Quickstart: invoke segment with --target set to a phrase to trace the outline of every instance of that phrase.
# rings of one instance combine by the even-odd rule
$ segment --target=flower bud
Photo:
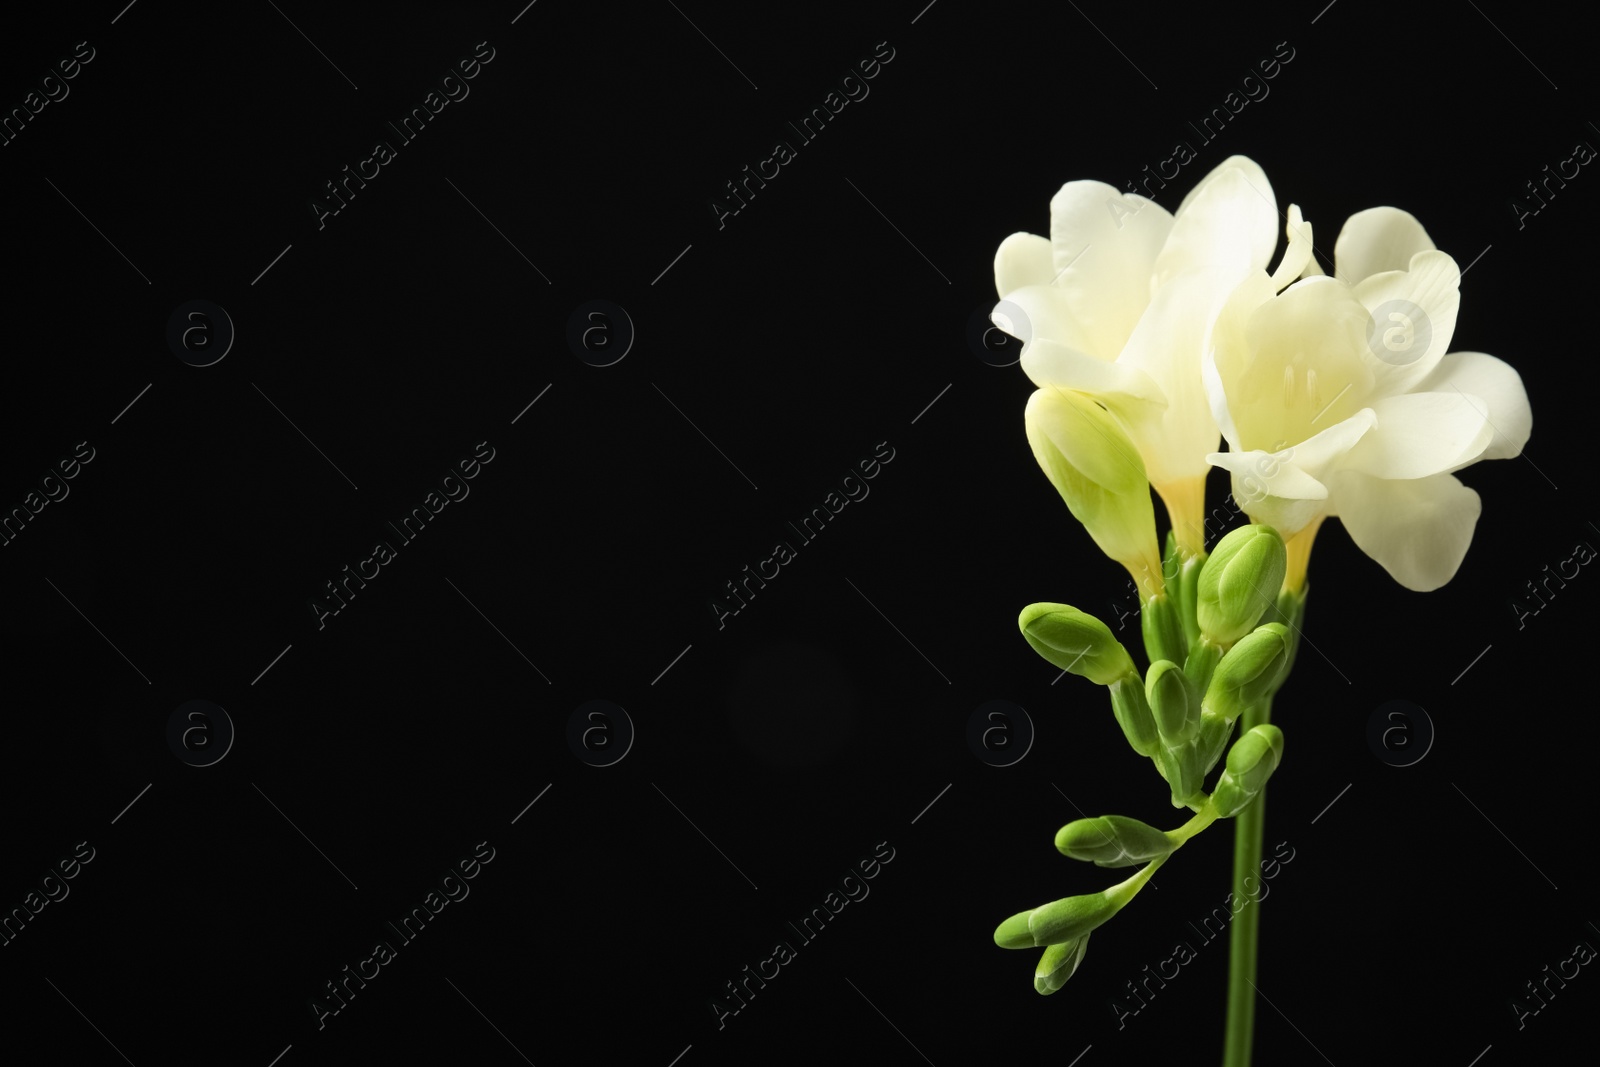
[[[1098,546],[1110,558],[1124,565],[1141,585],[1159,587],[1160,558],[1157,547],[1152,499],[1143,461],[1133,443],[1112,415],[1085,395],[1071,390],[1044,387],[1035,391],[1025,409],[1026,434],[1037,461],[1072,512]]]
[[[1028,643],[1045,659],[1063,670],[1088,678],[1097,684],[1105,685],[1136,671],[1132,658],[1104,623],[1094,617],[1067,605],[1050,603],[1037,603],[1028,606],[1019,615],[1019,626]]]
[[[1282,539],[1271,526],[1251,524],[1233,530],[1220,541],[1200,572],[1196,592],[1196,610],[1199,627],[1211,640],[1226,647],[1239,640],[1254,629],[1265,611],[1274,605],[1286,572],[1287,556]]]
[[[1144,686],[1136,672],[1130,672],[1110,685],[1110,695],[1114,713],[1131,747],[1140,755],[1149,757],[1154,755],[1161,744],[1155,720],[1146,698]]]
[[[1065,898],[1034,909],[1029,915],[1028,926],[1037,947],[1056,944],[1082,937],[1106,922],[1119,911],[1124,901],[1112,897],[1110,890],[1097,893]]]
[[[1049,946],[1045,950],[1036,969],[1034,984],[1036,991],[1045,996],[1058,990],[1072,977],[1084,957],[1089,935],[1085,935],[1077,939]]]
[[[1239,738],[1228,752],[1225,769],[1211,798],[1219,818],[1234,817],[1257,797],[1280,762],[1283,748],[1283,736],[1278,728],[1268,723],[1253,727]]]
[[[1267,623],[1248,634],[1223,656],[1213,673],[1203,701],[1203,708],[1231,721],[1274,691],[1288,660],[1290,644],[1290,632],[1280,623]]]
[[[1069,858],[1093,862],[1100,867],[1125,867],[1149,861],[1171,852],[1174,846],[1165,832],[1135,819],[1112,815],[1077,820],[1061,828],[1054,839],[1057,849]]]
[[[1164,659],[1153,662],[1146,676],[1146,696],[1162,739],[1170,746],[1193,739],[1199,733],[1201,718],[1200,696],[1177,663]]]
[[[1160,764],[1171,788],[1171,801],[1174,808],[1186,806],[1202,789],[1205,775],[1209,769],[1205,763],[1205,754],[1200,741],[1196,739],[1166,748],[1163,759]]]
[[[1167,593],[1163,592],[1145,600],[1142,605],[1140,621],[1146,652],[1150,661],[1162,660],[1183,661],[1187,651],[1179,603]]]

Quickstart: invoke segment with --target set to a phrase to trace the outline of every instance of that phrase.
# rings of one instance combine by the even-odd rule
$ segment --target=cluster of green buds
[[[1148,667],[1142,677],[1132,656],[1101,620],[1066,604],[1038,603],[1023,609],[1018,623],[1027,642],[1049,663],[1108,689],[1113,714],[1132,750],[1151,760],[1167,785],[1172,805],[1195,813],[1184,825],[1168,831],[1116,814],[1077,820],[1059,829],[1054,843],[1064,856],[1104,867],[1144,866],[1133,877],[1097,893],[1068,897],[1010,916],[995,931],[996,944],[1004,948],[1044,948],[1034,979],[1037,991],[1046,995],[1062,987],[1082,962],[1089,935],[1123,908],[1181,845],[1216,820],[1235,817],[1259,796],[1282,758],[1282,731],[1263,721],[1244,729],[1230,747],[1236,721],[1259,719],[1290,670],[1297,648],[1304,595],[1282,590],[1286,567],[1285,543],[1271,527],[1252,523],[1228,533],[1210,554],[1181,558],[1170,535],[1162,571],[1172,579],[1143,597],[1141,626]],[[1209,793],[1204,783],[1220,762],[1224,767]]]

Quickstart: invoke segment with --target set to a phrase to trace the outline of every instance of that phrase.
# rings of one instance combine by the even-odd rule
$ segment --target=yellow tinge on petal
[[[1107,556],[1125,566],[1147,599],[1163,587],[1150,488],[1140,455],[1112,415],[1085,395],[1068,390],[1041,388],[1030,397],[1025,414],[1026,434],[1038,462],[1073,514]]]

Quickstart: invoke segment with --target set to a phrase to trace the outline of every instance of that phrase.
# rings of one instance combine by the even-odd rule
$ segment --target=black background
[[[1037,659],[1014,629],[1023,604],[1065,600],[1114,620],[1127,579],[1095,551],[1033,463],[1022,430],[1026,376],[982,361],[966,336],[971,315],[994,304],[992,253],[1011,231],[1048,232],[1049,196],[1072,178],[1123,184],[1188,140],[1199,155],[1157,200],[1168,208],[1228,154],[1249,154],[1313,224],[1324,265],[1345,216],[1378,203],[1411,209],[1468,273],[1453,348],[1496,353],[1522,372],[1536,420],[1526,456],[1467,470],[1485,505],[1470,554],[1450,585],[1427,596],[1402,590],[1331,522],[1316,543],[1305,648],[1275,710],[1288,750],[1271,792],[1266,842],[1294,849],[1264,903],[1257,1062],[1544,1062],[1586,1026],[1600,983],[1586,968],[1520,1028],[1510,1000],[1599,932],[1587,824],[1597,748],[1589,567],[1520,623],[1511,598],[1599,535],[1587,414],[1596,386],[1587,271],[1600,180],[1586,169],[1521,226],[1511,200],[1596,132],[1588,35],[1506,4],[980,5],[954,0],[752,8],[695,3],[359,6],[161,4],[60,4],[0,42],[5,109],[86,39],[96,56],[0,155],[6,226],[3,506],[10,508],[79,440],[96,456],[0,555],[5,627],[4,909],[84,840],[96,857],[0,954],[10,1039],[46,1048],[41,1063],[330,1063],[375,1061],[708,1063],[1142,1061],[1178,1047],[1211,1061],[1220,1048],[1227,949],[1188,932],[1228,893],[1231,828],[1201,835],[1094,942],[1070,986],[1046,999],[1030,988],[1036,954],[997,950],[991,930],[1011,912],[1114,879],[1056,854],[1050,837],[1081,808],[1177,825],[1162,783],[1125,747],[1098,691]],[[308,203],[481,40],[495,51],[469,89],[320,230]],[[882,441],[894,450],[870,489],[720,630],[709,601]],[[496,858],[322,1030],[307,1003],[481,840]],[[323,629],[309,603],[481,440],[496,458]],[[827,129],[721,229],[708,202],[885,40],[894,57]],[[166,746],[168,715],[192,698],[221,704],[238,732],[225,761],[191,768]],[[168,315],[191,298],[224,306],[238,337],[221,363],[189,367],[164,342]],[[1024,760],[994,769],[967,747],[968,716],[991,698],[1023,705],[1038,733]],[[568,716],[594,698],[625,707],[637,737],[620,763],[587,767],[566,744]],[[638,333],[625,360],[597,368],[568,348],[568,316],[594,298],[624,306]],[[1367,744],[1369,717],[1395,698],[1425,707],[1437,734],[1422,762],[1394,768]],[[785,931],[881,841],[895,857],[811,945]],[[1282,42],[1294,57],[1211,144],[1189,130]],[[798,957],[721,1028],[709,1001],[783,937]],[[1199,955],[1121,1029],[1110,1001],[1181,939]]]

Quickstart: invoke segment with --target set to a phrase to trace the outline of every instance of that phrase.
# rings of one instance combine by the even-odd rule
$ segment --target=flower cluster
[[[1331,278],[1313,256],[1313,229],[1292,203],[1285,214],[1286,248],[1269,274],[1281,219],[1272,188],[1255,162],[1235,155],[1206,176],[1174,211],[1094,180],[1068,182],[1051,201],[1050,237],[1013,233],[996,252],[997,324],[1024,343],[1021,365],[1038,389],[1026,408],[1027,435],[1040,464],[1104,553],[1127,567],[1147,599],[1162,590],[1147,483],[1163,499],[1182,559],[1203,553],[1203,482],[1211,464],[1231,472],[1234,497],[1252,521],[1273,525],[1289,543],[1289,584],[1301,588],[1312,539],[1324,518],[1338,516],[1358,546],[1410,590],[1434,590],[1455,575],[1471,541],[1481,502],[1453,473],[1479,460],[1518,456],[1533,422],[1521,379],[1511,366],[1483,352],[1448,352],[1458,311],[1460,270],[1409,213],[1390,206],[1367,209],[1347,219],[1335,245]]]
[[[1293,666],[1303,622],[1311,541],[1325,518],[1338,516],[1358,546],[1408,589],[1434,590],[1454,577],[1470,544],[1481,501],[1453,473],[1479,460],[1518,456],[1532,429],[1522,379],[1503,361],[1479,352],[1447,353],[1458,312],[1460,271],[1411,214],[1389,206],[1361,211],[1344,223],[1327,276],[1314,255],[1312,226],[1293,203],[1281,217],[1287,242],[1273,267],[1281,216],[1267,177],[1253,161],[1236,155],[1207,175],[1173,212],[1099,182],[1071,181],[1052,198],[1050,236],[1013,233],[995,254],[996,324],[1023,342],[1021,366],[1036,387],[1024,413],[1028,441],[1041,468],[1101,551],[1127,569],[1140,590],[1145,671],[1101,621],[1066,604],[1034,603],[1018,619],[1024,637],[1043,658],[1106,689],[1111,709],[1132,750],[1151,761],[1169,788],[1171,804],[1195,814],[1169,832],[1117,814],[1081,819],[1060,829],[1055,844],[1065,856],[1105,867],[1144,866],[1136,875],[1101,892],[1068,897],[1015,914],[994,931],[1001,948],[1044,948],[1034,979],[1041,994],[1059,989],[1083,961],[1089,935],[1127,904],[1179,847],[1217,820],[1239,817],[1240,870],[1252,870],[1260,849],[1261,793],[1283,755],[1283,733],[1270,723],[1272,699]],[[1234,499],[1251,520],[1206,550],[1204,486],[1212,466],[1229,471]],[[1230,1063],[1248,1061],[1248,1010],[1230,994]],[[1164,552],[1158,546],[1152,488],[1170,519]],[[1254,963],[1235,959],[1234,974],[1248,976]],[[1240,942],[1253,962],[1253,932]]]

